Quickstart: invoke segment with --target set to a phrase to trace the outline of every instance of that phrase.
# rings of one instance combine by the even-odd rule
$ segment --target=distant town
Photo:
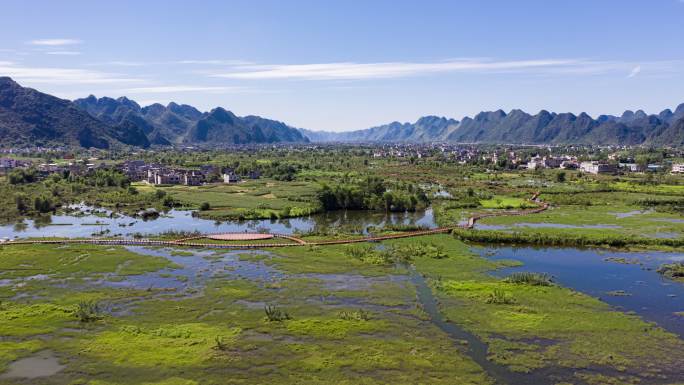
[[[684,173],[684,154],[681,150],[669,149],[650,150],[657,157],[633,155],[640,147],[619,146],[499,146],[464,144],[370,144],[364,145],[332,144],[315,144],[278,146],[237,146],[225,150],[241,154],[247,154],[258,149],[276,148],[280,151],[304,152],[349,147],[363,151],[370,159],[399,159],[408,163],[428,158],[442,162],[485,167],[487,171],[508,170],[535,170],[548,169],[575,170],[589,174],[603,174],[642,173],[653,172],[679,174]],[[82,150],[74,152],[67,148],[9,148],[0,150],[0,174],[8,175],[13,169],[33,169],[42,176],[58,173],[68,173],[72,175],[85,175],[99,169],[115,169],[126,175],[133,182],[144,182],[154,185],[176,185],[197,186],[208,183],[224,183],[229,184],[261,178],[261,171],[257,168],[236,172],[235,168],[207,163],[196,168],[176,167],[158,162],[149,162],[142,160],[128,160],[138,155],[147,155],[166,150],[143,150],[128,154],[115,154],[100,150]],[[197,150],[192,147],[178,150],[189,153]],[[44,158],[46,162],[38,162],[35,158]]]

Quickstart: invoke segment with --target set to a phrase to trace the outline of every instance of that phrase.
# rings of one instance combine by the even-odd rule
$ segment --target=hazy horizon
[[[628,1],[609,0],[600,2],[585,0],[564,3],[543,1],[432,1],[425,3],[394,1],[324,3],[304,0],[291,2],[263,1],[258,8],[248,1],[210,2],[188,5],[178,1],[120,2],[112,3],[91,2],[9,1],[3,5],[4,21],[0,38],[0,76],[9,76],[23,85],[70,100],[89,96],[127,97],[143,105],[173,102],[192,105],[205,112],[219,106],[241,115],[257,115],[285,122],[292,126],[318,131],[351,131],[394,122],[413,122],[426,114],[458,119],[483,111],[520,109],[533,114],[542,111],[619,115],[627,109],[656,113],[684,102],[684,53],[678,47],[684,34],[684,0]],[[658,19],[657,26],[643,21]]]

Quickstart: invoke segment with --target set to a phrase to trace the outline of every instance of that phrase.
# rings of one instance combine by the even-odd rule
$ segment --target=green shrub
[[[98,303],[94,301],[82,301],[77,304],[74,314],[79,320],[79,321],[84,323],[93,322],[101,319],[103,317],[101,315],[102,311]]]

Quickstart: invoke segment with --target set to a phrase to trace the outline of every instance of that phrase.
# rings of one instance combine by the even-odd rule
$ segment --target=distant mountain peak
[[[21,86],[8,77],[0,77],[0,139],[4,145],[80,145],[86,147],[108,148],[112,145],[124,144],[142,147],[152,144],[165,145],[176,143],[195,143],[192,136],[199,125],[208,132],[219,132],[222,134],[211,136],[212,143],[250,143],[303,142],[309,141],[299,131],[282,123],[258,117],[240,118],[224,108],[218,107],[208,114],[186,104],[171,103],[166,107],[160,104],[154,104],[143,108],[136,102],[124,96],[115,99],[107,96],[97,98],[94,94],[71,102]],[[221,126],[218,131],[214,126]]]
[[[146,146],[146,138],[140,143],[127,143],[128,139],[139,138],[141,134],[138,130],[125,127],[116,127],[94,117],[71,102],[28,88],[23,87],[9,78],[0,78],[0,139],[4,145],[25,145],[29,146],[42,145],[46,146],[57,145],[75,145],[85,147],[108,148],[112,145],[123,143]]]
[[[668,120],[662,117],[668,114],[666,110],[659,115],[648,115],[642,110],[633,111],[627,110],[619,117],[608,115],[601,115],[595,119],[585,112],[581,112],[577,115],[571,112],[557,113],[542,109],[535,115],[531,115],[520,109],[513,109],[507,114],[502,110],[480,112],[473,117],[464,117],[461,121],[433,116],[420,117],[414,124],[395,122],[367,129],[341,133],[302,131],[314,141],[370,142],[377,141],[393,142],[416,141],[447,141],[468,143],[553,144],[633,144],[652,143],[684,145],[684,103],[678,107],[681,116],[678,120],[674,119],[675,113]],[[682,139],[667,140],[667,135]],[[673,131],[676,124],[683,129]]]

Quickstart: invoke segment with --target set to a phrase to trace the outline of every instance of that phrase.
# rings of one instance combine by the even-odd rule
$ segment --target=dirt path
[[[246,249],[303,246],[320,246],[382,241],[386,240],[448,233],[457,228],[472,229],[479,220],[489,217],[500,216],[519,216],[539,213],[548,209],[549,204],[538,199],[540,193],[536,192],[530,199],[538,207],[533,209],[519,210],[509,210],[476,214],[470,217],[467,223],[462,225],[443,227],[432,229],[398,233],[389,235],[351,239],[309,242],[293,236],[284,234],[272,234],[276,238],[284,239],[291,242],[256,243],[252,244],[223,244],[196,242],[201,239],[205,238],[208,234],[166,241],[143,239],[76,239],[8,241],[0,244],[2,246],[37,244],[86,244],[109,245],[156,246],[175,246],[224,249]]]

